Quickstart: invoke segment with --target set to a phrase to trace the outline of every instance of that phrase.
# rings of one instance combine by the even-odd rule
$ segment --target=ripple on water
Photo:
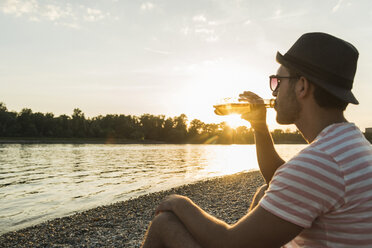
[[[101,205],[118,201],[192,182],[205,178],[234,173],[245,170],[258,169],[255,154],[255,147],[251,145],[228,146],[224,145],[102,145],[36,144],[24,145],[10,144],[0,146],[0,219],[0,234],[9,231],[14,230],[44,221],[53,218],[60,217]],[[300,150],[301,146],[288,146],[281,148],[285,156],[291,156]],[[244,166],[240,161],[245,161]]]

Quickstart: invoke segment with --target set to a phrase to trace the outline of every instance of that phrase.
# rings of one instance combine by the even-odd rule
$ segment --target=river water
[[[213,177],[258,169],[254,145],[124,145],[86,144],[82,145],[60,144],[5,144],[0,146],[0,234],[29,226],[46,220],[64,216],[101,205],[129,199],[141,195]],[[306,145],[276,145],[278,152],[285,159],[289,159]]]

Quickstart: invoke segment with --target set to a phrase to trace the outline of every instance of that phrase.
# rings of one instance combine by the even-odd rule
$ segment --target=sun
[[[225,116],[224,119],[226,120],[224,120],[227,124],[229,126],[232,128],[236,129],[237,128],[240,126],[246,126],[250,125],[248,121],[242,119],[240,115],[236,114],[232,114],[234,115]]]
[[[246,91],[252,91],[266,99],[272,98],[270,89],[267,86],[267,78],[262,76],[263,72],[261,69],[258,69],[253,65],[242,64],[220,58],[215,61],[201,61],[193,66],[189,72],[189,76],[185,79],[171,96],[169,108],[177,108],[188,116],[190,120],[197,119],[207,123],[216,123],[226,122],[231,128],[235,128],[242,126],[250,127],[250,122],[241,119],[239,115],[221,116],[215,114],[213,106],[221,102],[222,99],[229,98],[238,98],[240,94]],[[272,118],[267,119],[271,127],[275,123]]]

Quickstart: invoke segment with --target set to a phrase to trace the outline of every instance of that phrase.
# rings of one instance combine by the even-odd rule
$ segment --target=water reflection
[[[258,168],[255,153],[255,147],[251,145],[90,145],[38,145],[34,144],[26,145],[9,144],[11,145],[0,145],[0,233],[20,228],[49,219],[66,215],[100,205],[128,199],[143,194],[161,190],[202,179],[244,171]],[[280,146],[279,149],[291,156],[299,150],[302,146]]]

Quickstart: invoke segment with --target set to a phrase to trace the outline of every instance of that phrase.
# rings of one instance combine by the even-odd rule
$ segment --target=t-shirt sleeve
[[[309,228],[314,220],[319,216],[330,211],[339,205],[343,204],[343,197],[345,190],[345,186],[342,174],[339,167],[331,157],[316,149],[306,149],[283,165],[277,170],[264,196],[259,203],[261,207],[273,214],[285,220],[305,228]]]

